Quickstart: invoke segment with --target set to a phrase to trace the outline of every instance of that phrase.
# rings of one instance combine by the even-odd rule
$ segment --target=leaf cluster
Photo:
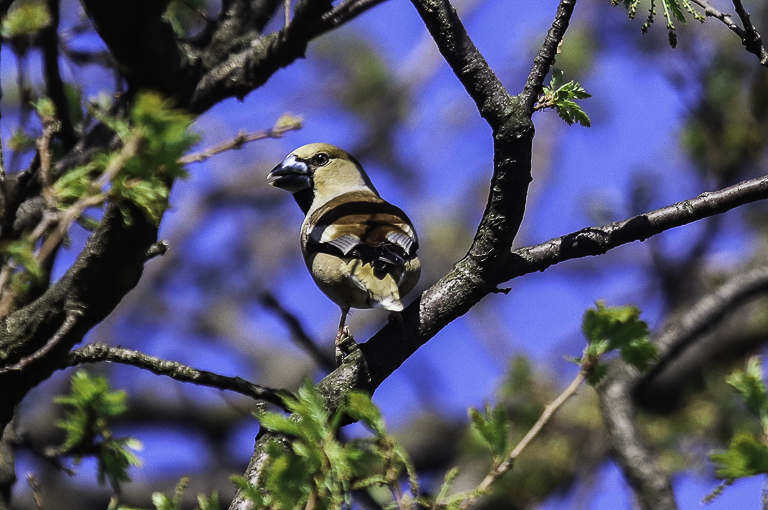
[[[650,340],[650,332],[647,324],[639,318],[640,310],[635,306],[606,307],[603,302],[598,301],[595,308],[587,310],[583,316],[582,330],[587,340],[587,345],[581,358],[572,360],[580,365],[587,374],[587,381],[594,386],[604,377],[607,368],[599,359],[608,353],[618,350],[623,360],[637,369],[641,372],[647,370],[652,362],[657,359],[657,347]]]
[[[156,510],[182,510],[183,496],[189,482],[189,477],[182,477],[176,486],[173,497],[160,492],[156,492],[152,494],[152,501]],[[198,494],[197,499],[198,504],[194,510],[220,510],[220,504],[218,492],[214,491],[209,497],[203,494]],[[134,508],[121,505],[115,506],[114,510],[141,510],[141,509]],[[111,506],[108,510],[113,510]]]
[[[55,182],[54,193],[64,207],[76,201],[103,192],[97,181],[108,168],[118,165],[119,170],[110,182],[109,197],[131,202],[140,209],[147,219],[157,224],[168,206],[170,185],[174,179],[187,177],[186,171],[178,161],[182,154],[198,141],[198,136],[189,130],[192,120],[191,114],[179,109],[175,109],[170,101],[153,92],[138,93],[127,119],[95,111],[95,115],[118,135],[124,147],[134,140],[138,140],[138,150],[131,154],[125,154],[124,149],[98,154],[86,165],[72,169]],[[127,208],[123,210],[126,221],[131,221],[130,214]]]
[[[716,469],[715,473],[718,478],[731,482],[739,478],[754,476],[760,474],[768,474],[768,396],[762,368],[762,360],[756,356],[749,359],[745,370],[738,370],[726,378],[726,382],[733,387],[743,400],[750,412],[760,420],[762,433],[759,437],[755,434],[750,432],[741,432],[736,434],[725,451],[714,451],[710,453],[710,458],[715,465]]]
[[[674,24],[674,20],[686,24],[685,12],[687,11],[695,19],[700,22],[704,22],[705,18],[702,14],[695,10],[689,0],[661,0],[664,16],[667,21],[668,40],[671,47],[676,47],[677,41],[677,37]],[[612,5],[616,6],[621,2],[628,11],[630,19],[634,19],[640,0],[612,0]],[[656,0],[650,0],[649,11],[646,21],[643,25],[641,30],[645,35],[654,21],[656,13]]]
[[[578,82],[571,81],[564,84],[563,73],[561,70],[554,69],[552,73],[552,77],[548,87],[544,86],[542,94],[539,98],[536,109],[555,108],[559,116],[571,126],[576,122],[585,127],[590,127],[591,123],[590,118],[579,105],[576,101],[586,99],[591,97]]]
[[[1,32],[3,37],[12,39],[25,38],[30,36],[50,25],[52,20],[51,15],[45,3],[41,1],[28,1],[24,2],[15,2],[14,8],[10,9],[2,24],[2,28]]]
[[[391,506],[411,508],[420,501],[417,497],[418,487],[414,468],[404,448],[388,434],[381,413],[366,394],[357,392],[350,394],[343,405],[332,416],[327,413],[323,398],[308,380],[294,396],[284,397],[285,406],[292,414],[288,416],[275,412],[263,412],[257,416],[263,428],[291,439],[285,442],[273,441],[268,444],[268,464],[256,485],[241,477],[232,477],[233,482],[257,508],[292,509],[297,508],[334,509],[350,506],[352,491],[374,487],[388,487],[392,494]],[[338,438],[339,428],[345,417],[361,422],[372,433],[372,437],[351,440],[345,443]],[[409,493],[401,493],[400,486],[402,477],[408,478]]]
[[[22,287],[28,284],[30,280],[34,282],[39,281],[43,276],[43,270],[40,264],[35,257],[35,247],[33,242],[27,236],[23,236],[18,239],[4,243],[2,247],[3,265],[7,265],[13,259],[12,266],[23,270],[13,274],[12,286],[18,295],[23,292]]]
[[[64,419],[56,421],[56,425],[65,431],[65,440],[60,449],[62,454],[66,453],[74,456],[76,462],[81,461],[84,456],[91,455],[97,457],[99,482],[103,483],[107,478],[115,491],[120,492],[120,483],[130,481],[127,470],[131,465],[140,466],[141,462],[131,450],[141,450],[141,443],[131,438],[115,438],[109,426],[109,419],[125,412],[127,394],[123,391],[111,391],[105,378],[90,375],[84,371],[78,371],[72,376],[70,394],[56,397],[54,401],[66,407],[67,411]]]

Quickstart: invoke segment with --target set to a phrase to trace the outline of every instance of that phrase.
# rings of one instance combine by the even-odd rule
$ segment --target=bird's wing
[[[330,201],[314,212],[305,224],[303,235],[303,245],[308,252],[315,250],[359,258],[381,269],[388,265],[401,266],[416,256],[418,241],[410,221],[403,211],[370,192],[356,191],[341,195]]]

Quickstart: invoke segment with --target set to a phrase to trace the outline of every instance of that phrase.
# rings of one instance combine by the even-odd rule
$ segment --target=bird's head
[[[366,173],[356,159],[341,149],[332,145],[323,143],[314,143],[300,147],[287,156],[281,163],[271,170],[267,177],[270,185],[292,192],[301,206],[300,196],[310,192],[312,205],[319,205],[342,194],[354,191],[370,191],[378,195]]]

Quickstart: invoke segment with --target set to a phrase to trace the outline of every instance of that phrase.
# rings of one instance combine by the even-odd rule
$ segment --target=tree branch
[[[242,99],[250,92],[264,83],[279,69],[304,56],[308,43],[323,32],[322,17],[333,9],[330,0],[300,0],[296,5],[291,23],[279,31],[262,37],[257,32],[252,35],[247,45],[234,51],[230,51],[225,55],[220,55],[217,49],[215,55],[203,54],[204,71],[190,99],[190,108],[193,113],[201,113],[222,100],[233,96]],[[239,38],[243,35],[236,30],[230,34],[230,38]],[[220,33],[217,37],[222,38],[225,33]]]
[[[632,488],[643,510],[676,510],[677,506],[672,489],[670,479],[656,463],[650,449],[644,442],[636,425],[636,409],[632,400],[632,388],[638,373],[626,364],[617,360],[602,383],[596,388],[599,396],[601,412],[613,456],[621,468],[627,481]]]
[[[101,344],[90,344],[84,347],[74,350],[68,356],[65,366],[76,366],[86,363],[105,362],[113,362],[133,366],[160,375],[166,376],[178,381],[225,390],[233,391],[251,398],[271,403],[279,407],[285,408],[281,397],[284,392],[254,384],[239,377],[227,377],[208,371],[195,369],[180,363],[166,360],[133,350]]]
[[[760,35],[752,24],[749,17],[740,0],[732,0],[735,8],[745,28],[739,27],[733,20],[730,15],[724,13],[715,8],[706,0],[690,0],[695,4],[703,8],[705,15],[719,20],[742,40],[742,45],[751,53],[757,56],[761,65],[768,67],[768,52],[762,43]]]
[[[286,114],[280,117],[274,126],[271,128],[251,133],[247,133],[244,131],[239,132],[235,137],[220,143],[212,147],[196,153],[186,155],[179,159],[179,163],[183,165],[204,161],[224,151],[242,148],[244,144],[267,138],[281,138],[284,133],[294,130],[302,129],[302,120]]]
[[[621,245],[636,241],[642,241],[652,236],[667,230],[694,222],[701,219],[728,211],[736,207],[752,202],[768,198],[768,175],[742,182],[721,190],[704,193],[695,198],[677,203],[625,220],[598,227],[590,227],[538,245],[518,249],[512,252],[511,263],[505,275],[506,279],[510,279],[537,271],[542,271],[553,265],[564,261],[582,257],[602,254]]]
[[[59,135],[66,148],[73,146],[77,140],[69,112],[69,108],[59,67],[59,35],[58,37],[60,0],[47,0],[46,4],[50,13],[51,19],[51,24],[41,31],[41,45],[43,57],[46,87],[46,95],[54,102],[56,109],[56,116],[60,123]]]
[[[330,351],[326,351],[318,347],[316,342],[311,339],[297,317],[284,308],[271,292],[263,292],[260,297],[261,304],[276,313],[289,328],[296,343],[300,345],[312,358],[319,366],[326,370],[332,370],[336,368],[336,364],[335,357],[330,354]]]
[[[142,89],[154,89],[170,97],[176,97],[181,105],[185,105],[196,83],[195,60],[198,56],[194,48],[181,45],[178,41],[170,23],[164,20],[163,15],[170,0],[135,0],[131,2],[124,2],[117,0],[82,0],[83,7],[93,21],[97,31],[112,53],[128,83],[131,91]]]
[[[534,106],[542,92],[543,83],[546,77],[555,61],[555,57],[569,24],[577,0],[561,0],[555,18],[537,55],[521,96],[525,110],[530,115],[534,110]]]
[[[454,8],[448,0],[411,0],[443,56],[474,102],[480,114],[488,123],[495,133],[502,129],[509,120],[511,113],[512,99],[469,37]]]
[[[721,335],[709,342],[707,335],[715,329],[722,320],[751,298],[768,292],[768,266],[761,266],[738,272],[714,291],[701,298],[679,317],[666,325],[656,339],[659,351],[659,360],[640,380],[635,391],[635,397],[643,406],[663,410],[676,403],[679,393],[677,381],[692,380],[691,375],[705,369],[712,362],[727,363],[736,356],[741,354],[759,340],[764,343],[763,339],[752,338],[751,334],[738,341],[729,338],[726,343]]]

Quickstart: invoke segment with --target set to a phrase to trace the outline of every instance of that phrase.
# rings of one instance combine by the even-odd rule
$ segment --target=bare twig
[[[742,0],[732,0],[736,12],[742,22],[746,33],[742,39],[742,43],[748,51],[756,55],[760,60],[761,65],[768,67],[768,52],[762,42],[761,37],[752,23],[751,24],[750,16],[743,5]]]
[[[323,29],[324,33],[334,28],[338,27],[349,21],[363,12],[381,3],[386,0],[344,0],[337,6],[327,13],[322,16]]]
[[[286,114],[280,117],[276,123],[272,128],[251,133],[247,133],[243,131],[239,132],[236,136],[217,145],[199,152],[187,155],[179,159],[179,164],[186,165],[192,163],[205,161],[215,155],[229,150],[238,149],[247,143],[268,138],[281,138],[284,133],[294,130],[302,129],[302,119]]]
[[[734,21],[730,15],[722,12],[715,8],[706,0],[690,0],[695,4],[704,9],[704,13],[707,17],[711,17],[719,20],[742,40],[742,43],[749,52],[755,54],[759,59],[761,65],[768,67],[768,52],[762,43],[760,35],[752,24],[749,15],[743,7],[741,0],[733,0],[734,6],[745,28],[739,27]]]
[[[87,208],[98,205],[106,201],[109,196],[105,191],[94,195],[85,195],[72,205],[59,214],[45,215],[42,224],[35,229],[34,234],[41,235],[54,225],[47,237],[35,254],[35,261],[41,265],[52,255],[64,239],[72,225],[83,212]],[[109,165],[95,183],[95,188],[101,190],[107,185],[124,166],[129,159],[136,155],[143,138],[138,134],[134,134],[125,145],[119,156],[112,159]],[[15,292],[7,286],[13,269],[9,264],[0,273],[0,294],[0,317],[7,315],[11,309],[15,296]],[[51,194],[51,200],[55,201],[55,197]],[[33,242],[38,239],[34,237]]]
[[[297,317],[286,309],[276,298],[271,292],[263,292],[260,297],[261,303],[267,308],[275,312],[284,322],[290,330],[294,341],[307,351],[314,360],[323,368],[327,370],[331,370],[335,369],[337,365],[333,357],[330,352],[326,352],[319,348],[317,344],[307,333],[305,329]]]
[[[42,510],[44,508],[40,485],[33,473],[28,473],[26,478],[28,485],[32,491],[33,498],[38,509]]]
[[[554,62],[558,47],[562,41],[569,24],[577,0],[561,0],[555,17],[546,37],[535,59],[534,64],[528,77],[521,97],[525,110],[529,115],[533,113],[535,104],[542,91],[544,80]]]
[[[64,321],[56,332],[46,343],[41,349],[11,365],[6,366],[0,369],[0,374],[15,371],[21,371],[36,361],[42,358],[61,342],[77,323],[77,319],[81,316],[81,312],[77,310],[68,311]]]
[[[261,400],[285,408],[281,396],[288,393],[251,383],[239,377],[228,377],[207,371],[195,369],[183,364],[158,358],[138,351],[117,347],[113,347],[102,344],[92,344],[70,352],[66,366],[75,366],[86,363],[105,362],[113,362],[132,366],[149,371],[158,375],[163,375],[178,381],[225,390],[233,391],[257,400]]]
[[[291,5],[290,0],[284,0],[284,26],[288,26],[290,22]]]
[[[583,367],[577,375],[563,392],[550,403],[546,407],[536,422],[526,434],[513,449],[504,461],[494,465],[475,490],[470,493],[467,498],[463,499],[460,508],[464,510],[468,508],[482,496],[488,493],[491,487],[499,478],[512,469],[517,458],[537,436],[566,401],[573,396],[584,381],[587,373]]]

